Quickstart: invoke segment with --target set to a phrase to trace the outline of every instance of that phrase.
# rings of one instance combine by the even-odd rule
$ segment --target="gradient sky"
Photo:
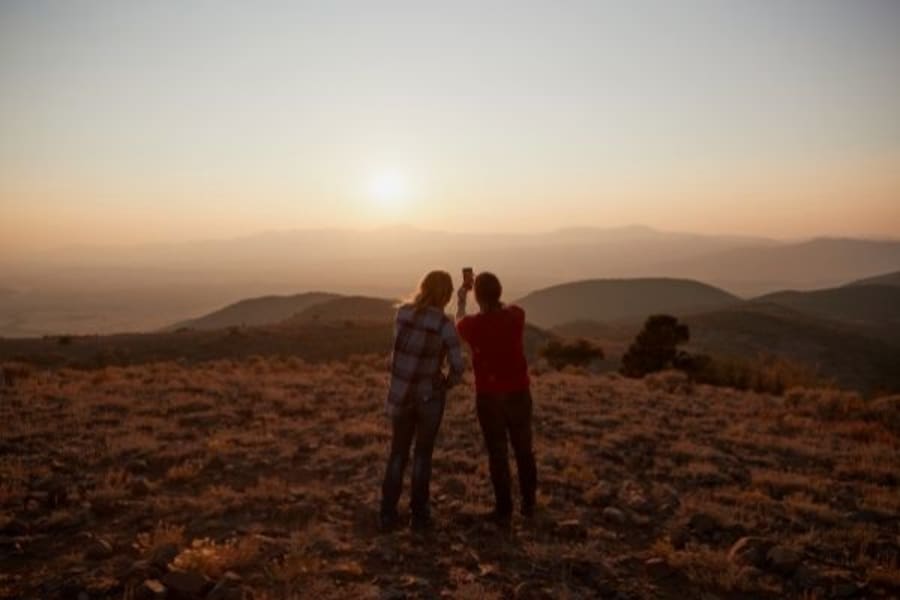
[[[900,237],[900,1],[879,1],[491,2],[109,2],[6,0],[0,8],[0,251],[9,253],[77,243],[118,243],[228,237],[270,229],[321,227],[370,227],[399,222],[448,230],[525,231],[576,225],[614,226],[638,222],[665,229],[802,237],[823,234]]]

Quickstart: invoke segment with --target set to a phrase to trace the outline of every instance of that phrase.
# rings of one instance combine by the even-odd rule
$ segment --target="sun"
[[[396,211],[403,208],[409,200],[410,188],[408,178],[403,171],[396,169],[388,169],[374,173],[370,179],[368,188],[371,199],[380,208],[384,210]]]

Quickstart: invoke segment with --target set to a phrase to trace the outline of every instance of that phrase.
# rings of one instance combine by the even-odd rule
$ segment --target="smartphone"
[[[462,270],[463,280],[463,284],[466,289],[472,289],[474,282],[474,272],[472,267],[464,267]]]

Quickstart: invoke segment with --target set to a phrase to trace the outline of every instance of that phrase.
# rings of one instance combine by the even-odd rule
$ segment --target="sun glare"
[[[369,192],[372,199],[381,209],[395,211],[403,207],[409,199],[409,182],[404,173],[398,170],[386,170],[377,173],[372,177],[369,186]]]

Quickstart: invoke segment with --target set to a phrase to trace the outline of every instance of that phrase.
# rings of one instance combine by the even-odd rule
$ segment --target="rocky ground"
[[[433,489],[437,531],[425,537],[404,530],[379,535],[374,518],[389,433],[381,408],[386,382],[384,357],[369,357],[315,366],[294,358],[257,358],[186,365],[171,363],[91,370],[44,370],[8,364],[0,394],[0,590],[1,598],[172,598],[222,600],[245,598],[806,598],[897,597],[900,593],[900,451],[900,397],[864,402],[850,393],[797,389],[780,398],[689,385],[676,374],[659,374],[642,381],[574,372],[538,374],[534,379],[536,450],[539,468],[541,509],[533,521],[516,520],[508,533],[481,522],[477,515],[490,506],[491,493],[469,385],[452,393],[435,454]]]

